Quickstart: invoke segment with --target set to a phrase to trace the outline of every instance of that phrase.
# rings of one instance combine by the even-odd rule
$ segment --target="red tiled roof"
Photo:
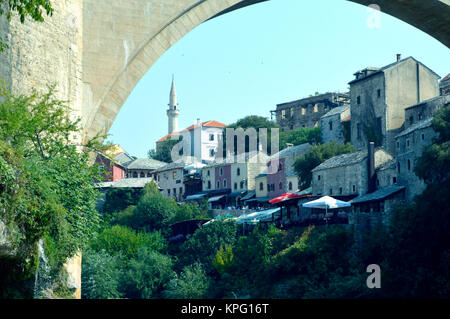
[[[450,72],[448,75],[441,80],[441,82],[446,81],[450,79]]]
[[[217,121],[213,120],[211,120],[202,123],[202,126],[209,127],[215,127],[222,128],[226,127],[226,125]],[[160,142],[165,141],[167,140],[169,136],[175,135],[179,135],[180,133],[180,132],[187,131],[191,130],[195,128],[195,125],[192,125],[190,126],[179,132],[178,132],[170,133],[161,138],[157,141],[157,143]]]

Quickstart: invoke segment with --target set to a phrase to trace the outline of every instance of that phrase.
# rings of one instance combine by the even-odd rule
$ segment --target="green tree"
[[[104,229],[97,237],[96,239],[92,241],[90,247],[96,251],[104,250],[111,255],[121,254],[130,258],[136,256],[138,249],[144,247],[160,252],[166,251],[167,247],[167,243],[165,239],[158,230],[151,233],[141,232],[137,232],[134,230],[124,226],[116,225],[109,228]]]
[[[233,253],[232,246],[226,246],[225,248],[221,247],[220,248],[217,252],[212,262],[216,270],[221,274],[222,274],[228,271],[228,269],[232,266],[233,262]]]
[[[224,129],[223,140],[223,145],[224,157],[226,154],[226,129],[231,128],[235,129],[242,128],[244,131],[250,128],[254,128],[258,134],[260,128],[267,128],[267,150],[270,155],[271,151],[271,139],[272,129],[280,129],[280,126],[274,122],[269,120],[265,117],[253,115],[251,115],[238,120],[234,123],[229,125]],[[245,142],[245,151],[248,152],[249,150],[249,142],[246,138]],[[238,142],[235,137],[234,148],[234,152],[237,153],[237,146]],[[256,141],[259,146],[260,141],[259,140],[259,133]]]
[[[193,263],[195,264],[184,267],[182,272],[179,276],[177,275],[168,283],[167,288],[163,293],[164,298],[181,299],[197,299],[206,298],[207,294],[211,281],[209,277],[206,274],[201,264],[197,263]]]
[[[301,128],[294,130],[280,132],[280,140],[279,144],[281,149],[285,148],[287,143],[293,144],[294,146],[303,144],[308,143],[315,145],[321,143],[321,127],[316,127],[312,128]]]
[[[113,299],[122,297],[122,294],[120,290],[120,278],[125,269],[121,267],[122,264],[120,255],[113,256],[102,250],[98,251],[90,250],[83,251],[82,268],[82,298],[93,299]]]
[[[164,162],[169,163],[173,162],[171,154],[171,152],[174,146],[182,140],[182,139],[181,135],[180,138],[174,139],[169,139],[158,143],[157,147],[156,149],[152,149],[148,151],[148,157],[157,160]],[[180,155],[182,154],[181,152]]]
[[[184,254],[179,258],[183,265],[193,264],[195,262],[199,262],[203,264],[207,273],[211,273],[214,269],[212,263],[217,251],[222,247],[233,245],[236,239],[237,231],[236,223],[231,221],[216,221],[195,231],[195,232],[182,246],[181,250]]]
[[[95,149],[99,150],[100,143],[91,141],[84,146],[73,142],[81,132],[78,125],[78,120],[74,121],[69,118],[70,110],[65,103],[54,98],[54,89],[50,87],[47,93],[41,94],[35,91],[30,95],[13,96],[3,87],[0,91],[1,100],[0,106],[0,218],[16,233],[14,246],[19,247],[20,262],[24,264],[18,269],[29,269],[28,277],[33,271],[29,264],[34,262],[35,244],[38,239],[45,237],[46,251],[53,261],[52,267],[59,268],[69,256],[73,256],[77,250],[85,246],[98,228],[101,217],[95,209],[98,193],[93,182],[100,180],[101,173],[97,166],[90,166],[88,151]]]
[[[127,280],[126,295],[129,298],[143,298],[145,299],[161,297],[161,293],[174,275],[172,268],[172,261],[170,257],[162,254],[150,249],[142,247],[138,250],[136,258],[130,260],[126,276]]]
[[[353,146],[349,143],[345,144],[341,144],[334,142],[331,143],[321,144],[313,146],[308,153],[304,155],[297,158],[294,164],[294,167],[296,172],[300,178],[301,182],[300,188],[306,188],[310,186],[312,178],[311,170],[313,169],[329,158],[342,154],[354,152],[355,150]]]

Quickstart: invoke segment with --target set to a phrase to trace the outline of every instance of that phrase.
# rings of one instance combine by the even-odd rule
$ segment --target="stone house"
[[[312,170],[312,181],[311,183],[313,195],[324,196],[324,195],[333,196],[339,195],[344,196],[352,195],[353,196],[359,196],[375,190],[376,186],[376,175],[378,170],[385,164],[393,160],[393,156],[380,147],[373,152],[373,158],[370,162],[367,149],[366,150],[335,156],[325,161]],[[369,178],[371,161],[373,164],[373,178]],[[371,188],[369,184],[370,179],[374,181]]]
[[[319,126],[320,118],[332,109],[336,107],[349,104],[349,97],[348,93],[326,93],[280,104],[276,105],[276,110],[271,111],[272,117],[275,113],[276,123],[282,127],[284,131],[292,130],[304,127],[315,127]]]
[[[434,114],[440,109],[450,104],[450,94],[443,96],[439,96],[409,107],[405,109],[405,116],[406,120],[404,124],[404,129],[395,137],[396,145],[396,173],[398,177],[398,183],[406,187],[406,196],[407,200],[411,201],[415,195],[421,194],[426,186],[423,180],[420,180],[414,172],[415,163],[422,154],[425,147],[433,143],[433,139],[436,135],[431,126]]]
[[[346,142],[344,127],[344,122],[350,121],[350,105],[343,105],[345,106],[336,107],[331,110],[321,117],[320,122],[321,131],[322,143],[335,142],[343,144]]]
[[[182,201],[185,194],[184,175],[185,175],[184,168],[190,164],[183,161],[177,161],[165,165],[153,171],[152,175],[157,182],[161,190],[161,192],[164,196],[173,198],[177,201]]]
[[[440,95],[445,95],[450,93],[450,74],[449,74],[441,80],[440,83],[439,87],[440,91]]]
[[[355,73],[355,79],[350,82],[351,118],[351,143],[359,150],[367,149],[369,139],[374,140],[379,138],[379,144],[390,153],[395,154],[395,136],[400,132],[405,121],[405,108],[436,96],[439,94],[438,80],[440,76],[412,57],[401,59],[397,54],[397,61],[381,68],[369,67]]]
[[[148,158],[138,158],[126,164],[126,178],[146,178],[151,177],[153,172],[158,169],[168,164],[167,163],[152,159]]]

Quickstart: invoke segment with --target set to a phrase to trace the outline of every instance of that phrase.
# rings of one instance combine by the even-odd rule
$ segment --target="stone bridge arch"
[[[137,83],[162,54],[169,49],[172,45],[197,26],[207,20],[239,8],[268,0],[158,0],[146,1],[132,0],[128,1],[112,0],[109,8],[99,4],[99,0],[84,0],[83,15],[83,105],[82,116],[85,128],[85,137],[93,137],[97,132],[109,130],[126,99]],[[450,13],[449,0],[407,0],[347,0],[363,5],[369,5],[375,1],[380,7],[382,12],[389,14],[427,33],[449,47],[450,43]]]

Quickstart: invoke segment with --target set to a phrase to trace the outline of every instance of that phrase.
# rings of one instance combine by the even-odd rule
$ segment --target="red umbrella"
[[[311,196],[313,194],[299,194],[300,192],[301,191],[294,193],[293,193],[288,196],[288,199],[302,198],[303,197]]]
[[[278,203],[285,200],[289,198],[290,195],[293,195],[290,193],[286,193],[282,195],[277,197],[270,200],[269,199],[269,203],[273,204],[274,203]]]

